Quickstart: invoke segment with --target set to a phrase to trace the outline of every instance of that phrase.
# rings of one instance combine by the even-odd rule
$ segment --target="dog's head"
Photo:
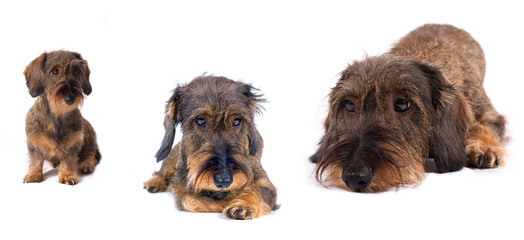
[[[53,113],[58,114],[68,112],[78,107],[82,102],[84,95],[89,95],[92,91],[89,79],[90,71],[86,62],[79,53],[64,51],[52,51],[54,52],[44,53],[30,63],[26,68],[24,72],[27,86],[32,97],[36,97],[43,95],[49,104]]]
[[[233,81],[223,77],[207,76],[201,76],[184,86],[178,86],[174,91],[166,107],[165,127],[166,131],[161,147],[156,155],[157,161],[160,161],[167,157],[172,147],[176,130],[176,126],[180,124],[183,134],[181,146],[181,152],[188,156],[183,156],[188,172],[187,177],[188,187],[197,191],[229,191],[241,188],[253,179],[251,158],[260,158],[262,145],[262,141],[253,122],[254,114],[260,111],[261,95],[256,93],[257,89],[248,84]]]
[[[471,115],[469,108],[461,94],[451,85],[446,80],[438,69],[428,66],[413,58],[386,54],[378,57],[370,57],[360,62],[355,62],[346,69],[330,94],[330,107],[328,116],[325,122],[325,134],[316,153],[311,157],[311,161],[317,163],[316,172],[317,179],[326,186],[333,186],[357,192],[378,192],[406,185],[416,184],[422,180],[424,173],[424,158],[434,158],[440,172],[459,170],[465,163],[465,138]]]

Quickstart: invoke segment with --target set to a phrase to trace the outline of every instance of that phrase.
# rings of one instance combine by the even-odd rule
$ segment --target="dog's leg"
[[[29,155],[30,157],[29,168],[28,172],[23,179],[24,184],[25,183],[38,182],[42,182],[43,180],[43,174],[42,172],[44,159],[42,155],[38,153],[36,149],[29,147]]]
[[[97,154],[95,153],[93,154],[86,154],[86,157],[79,160],[80,161],[78,165],[78,171],[83,174],[88,174],[93,172],[98,161],[95,154]]]
[[[85,174],[91,173],[95,170],[95,166],[100,162],[101,157],[96,140],[96,134],[94,130],[87,120],[84,119],[84,144],[80,153],[78,165],[78,172]]]
[[[478,117],[476,122],[470,127],[467,139],[466,151],[469,158],[468,166],[476,168],[492,168],[504,165],[503,156],[504,156],[505,128],[505,119],[491,106],[482,116]]]
[[[74,185],[79,182],[75,171],[75,167],[77,160],[78,159],[73,158],[69,158],[61,161],[58,167],[59,175],[59,183],[71,185]]]
[[[228,206],[224,208],[223,212],[227,217],[235,219],[244,220],[255,218],[269,214],[272,210],[276,210],[278,207],[276,204],[276,191],[268,178],[261,178],[252,183],[251,185],[245,188],[243,192],[239,194],[236,198],[229,202]]]
[[[154,173],[150,179],[144,183],[144,189],[152,193],[158,192],[162,192],[166,191],[168,182],[174,174],[179,156],[180,146],[179,142],[170,152],[168,156],[163,160],[162,165],[160,170]]]
[[[182,210],[190,212],[221,212],[224,208],[224,201],[205,200],[207,199],[198,198],[191,194],[187,193],[180,193],[183,191],[172,190],[176,193],[177,199],[178,197],[177,201],[179,205],[178,207]]]

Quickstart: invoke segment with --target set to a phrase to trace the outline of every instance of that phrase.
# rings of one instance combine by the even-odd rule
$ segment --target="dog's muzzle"
[[[73,104],[74,104],[75,100],[75,97],[73,96],[65,96],[64,99],[65,103],[70,106]]]
[[[342,179],[348,187],[352,189],[357,191],[362,190],[369,186],[373,177],[373,172],[372,168],[368,167],[348,167],[343,170],[342,175]]]
[[[214,183],[217,188],[222,189],[228,188],[233,182],[233,178],[229,169],[222,167],[221,167],[218,173],[213,176]]]
[[[64,85],[60,90],[58,95],[62,95],[64,102],[69,106],[73,105],[75,103],[78,92],[73,87],[68,84],[64,84]]]

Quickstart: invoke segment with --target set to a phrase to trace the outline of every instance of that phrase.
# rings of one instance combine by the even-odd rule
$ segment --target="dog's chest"
[[[47,119],[35,122],[28,132],[28,141],[35,147],[43,150],[48,154],[47,158],[70,153],[74,151],[78,151],[83,144],[84,134],[81,121],[70,121],[73,119]]]

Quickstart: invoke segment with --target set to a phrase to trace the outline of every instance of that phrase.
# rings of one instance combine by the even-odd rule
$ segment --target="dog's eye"
[[[411,104],[408,100],[400,98],[398,99],[396,99],[394,103],[394,110],[397,112],[404,112],[410,109],[411,105]]]
[[[56,68],[55,67],[52,71],[52,74],[57,75],[59,74],[59,70]]]
[[[234,118],[236,119],[233,119],[232,124],[233,127],[237,127],[241,124],[242,120],[243,119],[238,118]]]
[[[78,75],[79,73],[79,71],[75,69],[73,72],[74,75]]]
[[[351,100],[347,100],[346,104],[345,105],[347,111],[353,113],[355,112],[355,108],[354,104]]]
[[[200,117],[198,117],[195,121],[198,126],[201,127],[205,127],[207,123],[207,122],[204,118]]]

